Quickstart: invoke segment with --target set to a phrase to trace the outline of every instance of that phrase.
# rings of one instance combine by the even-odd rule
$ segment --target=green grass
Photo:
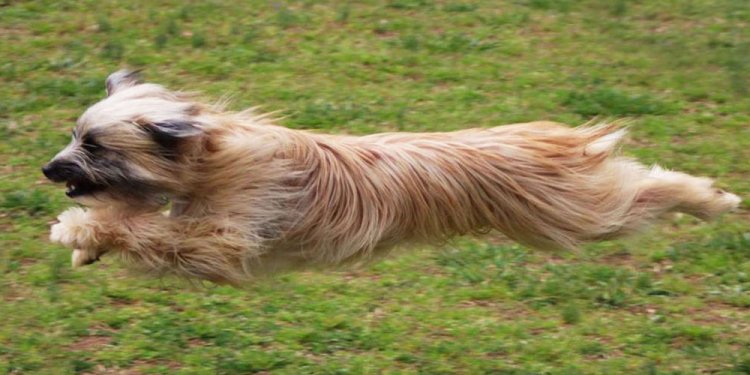
[[[78,271],[69,269],[69,251],[46,242],[49,221],[70,204],[60,187],[45,183],[38,168],[66,143],[77,115],[103,95],[105,75],[123,66],[142,68],[147,77],[177,89],[202,90],[208,98],[232,97],[235,109],[260,104],[267,110],[284,110],[286,126],[356,134],[395,130],[432,131],[545,119],[577,124],[599,115],[605,118],[631,117],[634,127],[625,152],[651,163],[717,178],[720,185],[747,198],[750,193],[750,63],[750,3],[732,0],[650,1],[562,1],[540,0],[484,1],[391,0],[386,2],[176,2],[157,6],[150,2],[5,1],[0,8],[0,281],[0,373],[254,373],[333,373],[654,374],[750,374],[750,226],[746,210],[707,225],[686,217],[675,218],[632,240],[591,245],[575,253],[533,252],[494,237],[482,240],[462,239],[441,250],[413,249],[365,269],[331,273],[295,273],[259,283],[243,290],[212,286],[191,288],[171,281],[135,279],[109,259]]]

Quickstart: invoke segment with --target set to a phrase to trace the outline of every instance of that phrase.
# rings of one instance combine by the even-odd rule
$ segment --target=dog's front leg
[[[216,282],[237,284],[246,278],[244,258],[253,254],[254,245],[246,240],[246,236],[235,228],[207,218],[169,217],[159,212],[148,212],[126,215],[112,209],[91,209],[71,208],[58,217],[59,223],[52,226],[51,240],[73,248],[73,267],[94,263],[104,252],[113,252],[137,268],[156,275],[170,274],[193,279],[202,279]]]
[[[123,215],[121,211],[115,208],[103,208],[87,209],[75,207],[62,212],[57,218],[57,223],[51,226],[50,240],[73,249],[72,258],[72,264],[74,268],[94,263],[105,253],[112,250],[120,244],[133,242],[125,240],[132,238],[137,234],[133,232],[133,223],[144,221],[151,215],[164,216],[158,213],[132,213],[128,216]]]
[[[50,240],[61,244],[74,250],[72,256],[72,263],[73,267],[78,267],[96,262],[103,253],[106,252],[106,247],[109,237],[103,229],[102,222],[95,211],[75,207],[67,210],[58,216],[58,222],[51,227]]]

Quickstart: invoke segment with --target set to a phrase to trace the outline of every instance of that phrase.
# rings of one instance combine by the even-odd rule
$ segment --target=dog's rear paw
[[[739,207],[740,203],[742,203],[742,198],[734,194],[728,192],[718,188],[715,192],[719,197],[724,207],[723,211],[736,211]]]
[[[99,255],[95,252],[78,249],[74,249],[72,253],[72,257],[71,259],[73,268],[77,268],[83,266],[91,264],[99,260]]]

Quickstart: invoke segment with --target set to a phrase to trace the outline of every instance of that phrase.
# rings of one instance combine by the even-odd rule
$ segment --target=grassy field
[[[231,95],[234,109],[261,104],[265,110],[284,110],[286,126],[359,134],[388,130],[433,131],[543,119],[579,124],[596,116],[633,118],[633,131],[625,152],[646,161],[718,179],[720,185],[747,198],[750,192],[750,2],[733,0],[601,1],[543,0],[483,1],[402,0],[357,2],[210,1],[156,5],[145,1],[0,1],[0,373],[192,374],[273,373],[293,374],[440,373],[548,374],[750,374],[750,201],[744,200],[743,211],[707,225],[687,217],[676,217],[633,240],[598,244],[570,253],[540,253],[511,244],[496,236],[480,240],[462,239],[443,249],[414,249],[367,268],[347,272],[290,274],[239,290],[226,287],[191,287],[173,281],[134,279],[111,259],[77,271],[69,268],[70,251],[47,243],[49,221],[71,204],[60,188],[44,181],[38,168],[68,142],[76,116],[103,96],[105,75],[121,67],[143,68],[147,78],[174,88],[200,90],[210,99]]]

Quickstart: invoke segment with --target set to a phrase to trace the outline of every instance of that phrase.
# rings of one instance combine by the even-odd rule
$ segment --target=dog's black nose
[[[54,182],[63,182],[68,180],[73,177],[78,167],[75,163],[64,161],[53,161],[42,167],[42,171],[45,176],[50,180]]]
[[[43,174],[48,178],[50,178],[50,174],[52,173],[52,167],[49,165],[51,164],[47,164],[43,166],[41,170],[42,170]]]
[[[54,175],[54,168],[52,164],[53,163],[50,163],[43,166],[42,169],[43,174],[49,179],[51,180]]]

